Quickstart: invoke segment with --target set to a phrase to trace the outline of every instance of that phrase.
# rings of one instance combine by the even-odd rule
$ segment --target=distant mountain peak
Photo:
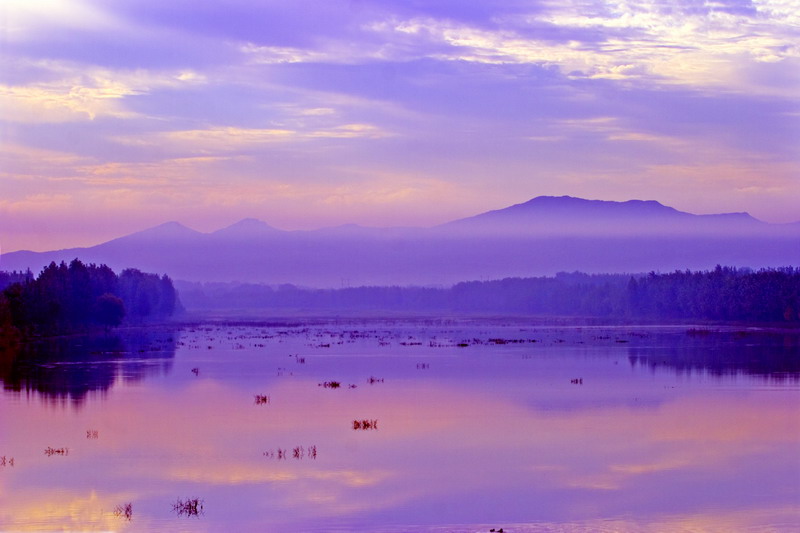
[[[176,237],[190,235],[196,235],[200,233],[176,221],[169,221],[159,225],[128,235],[128,237],[143,236],[168,237]]]
[[[517,204],[511,207],[525,206],[530,207],[555,207],[559,208],[578,207],[586,207],[607,208],[611,209],[638,208],[663,209],[675,211],[673,208],[666,206],[655,200],[645,200],[633,199],[625,201],[600,200],[575,197],[565,195],[563,196],[541,196],[535,197],[521,204]]]
[[[539,196],[522,203],[444,224],[439,228],[465,232],[469,234],[526,234],[593,235],[609,234],[624,235],[651,234],[670,234],[692,232],[727,232],[758,231],[766,224],[745,213],[730,213],[707,215],[698,215],[680,211],[654,200],[643,200],[635,199],[624,201],[594,200],[565,196]]]
[[[252,218],[245,218],[235,223],[211,233],[218,236],[229,236],[252,237],[281,231],[258,219]]]
[[[604,200],[593,200],[567,196],[539,196],[523,203],[517,204],[504,208],[487,212],[454,222],[460,223],[464,221],[514,218],[522,216],[526,218],[553,217],[606,217],[622,218],[645,215],[654,216],[690,216],[671,207],[666,206],[654,200],[641,200],[635,199],[621,202]]]

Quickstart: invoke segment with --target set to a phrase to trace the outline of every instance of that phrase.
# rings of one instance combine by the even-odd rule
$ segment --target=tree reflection
[[[79,406],[83,404],[88,393],[96,391],[106,392],[118,381],[129,383],[139,381],[149,376],[168,373],[171,369],[176,347],[176,332],[170,327],[150,327],[122,330],[112,333],[52,338],[21,344],[0,353],[0,378],[6,391],[31,393],[35,392],[50,400],[59,401],[68,400]]]
[[[666,370],[679,374],[703,373],[717,377],[741,375],[757,376],[774,382],[791,381],[800,381],[800,336],[797,332],[689,330],[684,338],[677,338],[657,349],[632,345],[628,351],[631,367],[647,367],[652,371]]]

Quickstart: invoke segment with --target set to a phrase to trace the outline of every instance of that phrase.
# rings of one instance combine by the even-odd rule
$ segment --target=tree
[[[100,325],[107,327],[111,327],[118,326],[122,321],[126,314],[124,302],[118,297],[109,293],[105,293],[97,298],[94,311],[95,321]]]

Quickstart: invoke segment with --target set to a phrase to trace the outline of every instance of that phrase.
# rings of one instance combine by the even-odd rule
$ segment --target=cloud
[[[254,182],[277,195],[299,195],[329,207],[325,221],[375,223],[380,213],[342,209],[358,189],[374,190],[392,221],[419,196],[408,175],[449,193],[423,219],[439,223],[444,213],[465,216],[546,193],[617,199],[649,196],[688,210],[701,205],[691,186],[704,190],[704,211],[748,210],[786,220],[800,197],[797,176],[798,94],[800,87],[800,22],[793,2],[780,0],[694,2],[552,1],[469,3],[454,1],[251,2],[243,0],[198,3],[187,0],[43,1],[12,0],[0,3],[7,31],[0,54],[0,142],[50,154],[40,159],[0,153],[7,202],[55,194],[94,198],[107,205],[122,191],[145,204],[162,206],[162,219],[174,218],[174,201],[210,197],[224,189],[256,193]],[[238,191],[225,195],[229,218],[248,202]],[[387,186],[383,176],[399,176],[396,188]],[[294,225],[303,217],[283,212]],[[369,176],[378,176],[374,187],[365,187]]]
[[[138,114],[126,109],[124,102],[126,97],[145,94],[153,89],[186,87],[206,82],[202,74],[188,70],[168,72],[157,72],[141,70],[113,71],[101,68],[81,68],[78,64],[53,61],[38,61],[30,65],[48,73],[50,80],[16,85],[0,85],[0,106],[5,110],[3,119],[16,122],[60,122],[86,120],[93,120],[99,116],[107,116],[119,118],[137,118]]]
[[[596,5],[597,11],[587,10],[585,3],[549,3],[545,12],[537,12],[526,17],[511,19],[499,28],[486,28],[437,18],[390,19],[369,26],[372,31],[416,36],[420,40],[447,44],[449,48],[428,55],[437,59],[470,61],[494,64],[533,64],[558,66],[562,72],[576,78],[631,80],[657,85],[677,83],[696,87],[724,87],[728,90],[737,90],[734,80],[739,62],[777,62],[800,57],[800,47],[796,43],[798,32],[793,25],[796,15],[768,4],[756,6],[755,10],[720,9],[694,10],[684,6],[673,10],[665,8],[661,2],[632,3],[620,1]],[[551,28],[561,28],[563,32],[553,33]]]

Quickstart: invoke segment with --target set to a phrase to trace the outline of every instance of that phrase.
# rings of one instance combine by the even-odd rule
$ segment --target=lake
[[[0,364],[0,530],[139,531],[506,531],[796,531],[800,522],[800,338],[797,331],[679,326],[603,326],[519,320],[332,320],[215,323],[123,329],[106,335],[55,339],[3,355]]]

